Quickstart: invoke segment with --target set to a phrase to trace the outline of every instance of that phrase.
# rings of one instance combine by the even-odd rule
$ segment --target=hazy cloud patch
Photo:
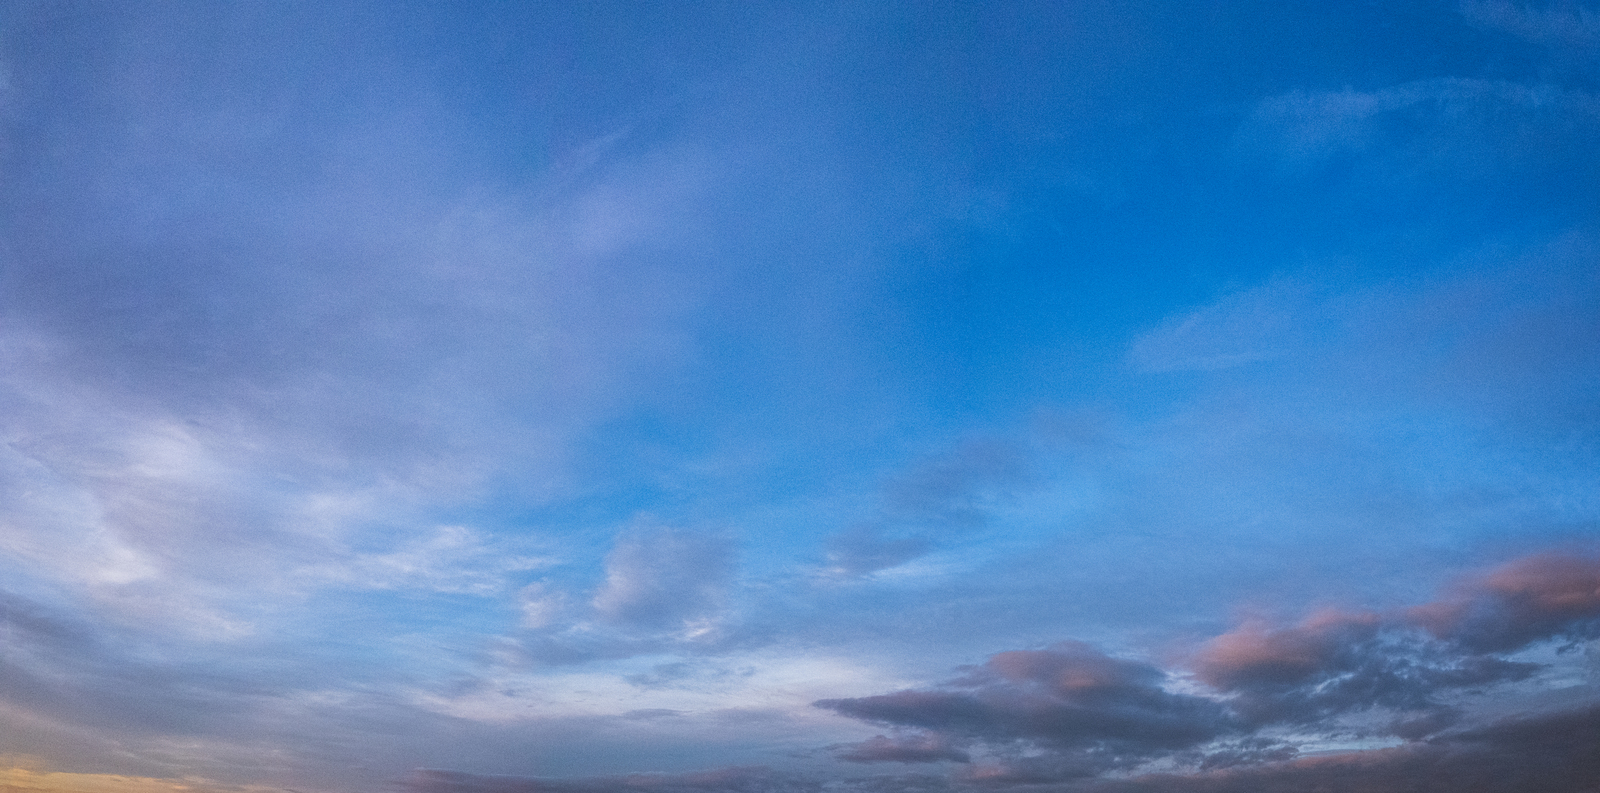
[[[948,737],[938,734],[906,734],[893,736],[878,735],[859,743],[834,747],[834,756],[842,760],[855,763],[928,763],[944,761],[963,763],[971,762],[970,754],[951,743]]]
[[[831,535],[827,542],[828,573],[838,576],[856,577],[891,568],[922,556],[937,548],[941,540],[983,527],[1015,491],[1028,487],[1034,461],[1032,452],[1024,445],[995,438],[970,440],[941,455],[928,459],[901,476],[890,478],[880,488],[879,516]]]
[[[1137,339],[1130,348],[1128,359],[1135,367],[1149,372],[1202,371],[1228,369],[1270,360],[1303,348],[1312,322],[1326,318],[1325,309],[1307,283],[1281,279],[1264,286],[1228,296],[1211,305],[1167,321]]]
[[[617,625],[659,630],[671,629],[692,632],[708,628],[724,604],[726,589],[733,571],[734,554],[731,542],[724,537],[661,527],[644,527],[621,534],[605,560],[605,581],[593,598],[593,607],[603,620]]]
[[[1517,3],[1506,0],[1464,0],[1460,5],[1462,14],[1473,21],[1486,26],[1499,29],[1535,42],[1573,49],[1590,48],[1600,45],[1600,11],[1573,0],[1537,4]],[[1590,49],[1587,54],[1592,60],[1595,51]]]
[[[639,774],[571,779],[547,779],[523,777],[478,775],[451,771],[421,770],[412,773],[405,781],[406,789],[415,793],[615,793],[619,791],[650,791],[658,793],[810,793],[822,789],[819,781],[780,773],[764,766],[728,768],[678,774]]]

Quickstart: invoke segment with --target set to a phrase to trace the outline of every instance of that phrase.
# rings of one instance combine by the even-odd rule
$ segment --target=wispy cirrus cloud
[[[1462,14],[1472,21],[1541,43],[1554,45],[1578,51],[1589,47],[1588,55],[1592,57],[1594,45],[1600,44],[1600,11],[1573,0],[1535,5],[1504,0],[1464,0],[1460,6]]]
[[[1492,174],[1494,169],[1515,163],[1526,168],[1564,160],[1563,153],[1590,143],[1595,122],[1600,118],[1600,97],[1586,88],[1552,84],[1447,77],[1422,80],[1366,90],[1347,88],[1335,91],[1298,90],[1260,100],[1236,132],[1235,149],[1247,159],[1271,161],[1288,174],[1304,174],[1360,158],[1362,175],[1369,179],[1409,182],[1422,172],[1432,178],[1469,182]],[[1530,151],[1506,149],[1524,140],[1536,140],[1541,145]],[[1382,161],[1386,167],[1374,167],[1374,160]]]
[[[1129,363],[1145,371],[1158,372],[1221,370],[1269,361],[1304,347],[1312,337],[1316,324],[1327,321],[1326,308],[1306,283],[1287,279],[1227,296],[1213,304],[1168,321],[1138,338],[1128,352]]]
[[[1455,652],[1432,645],[1410,634],[1406,625],[1389,626],[1378,615],[1326,612],[1309,617],[1296,626],[1274,628],[1250,624],[1210,640],[1194,658],[1195,676],[1218,691],[1231,695],[1230,708],[1252,725],[1285,724],[1319,725],[1348,713],[1386,710],[1400,715],[1413,731],[1424,726],[1444,727],[1455,714],[1436,699],[1439,694],[1529,679],[1540,669],[1538,664],[1507,660],[1499,657]]]
[[[968,440],[913,467],[909,471],[882,484],[879,516],[833,534],[827,541],[828,574],[855,578],[897,566],[931,552],[945,539],[983,527],[1006,498],[1027,486],[1032,454],[1023,444],[1000,438]]]

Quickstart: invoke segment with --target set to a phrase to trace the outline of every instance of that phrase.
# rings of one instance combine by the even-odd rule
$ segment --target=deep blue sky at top
[[[956,781],[966,766],[1034,762],[1015,739],[872,715],[869,696],[934,685],[996,653],[1084,639],[1184,691],[1231,697],[1194,648],[1242,623],[1291,625],[1319,606],[1402,614],[1475,571],[1536,552],[1593,553],[1600,508],[1600,13],[1589,3],[1450,2],[576,3],[14,3],[0,10],[0,587],[8,607],[0,760],[88,773],[373,790],[418,767],[543,777],[762,765],[825,779],[854,779],[884,730]],[[1593,647],[1474,705],[1451,704],[1470,716],[1594,696]],[[1343,711],[1302,727],[1305,749],[1356,747]],[[1048,741],[1031,747],[1068,765],[1083,759]],[[1200,755],[1134,754],[1138,762],[1189,762]],[[1533,664],[1538,642],[1501,653]],[[1100,656],[1051,650],[1086,669]],[[1053,765],[1042,779],[1087,779]],[[1420,621],[1383,628],[1414,639]]]

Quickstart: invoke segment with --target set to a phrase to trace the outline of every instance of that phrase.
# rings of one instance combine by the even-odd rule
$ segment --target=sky
[[[1600,7],[1586,0],[885,2],[12,2],[0,6],[0,777],[7,793],[1283,793],[1318,790],[1583,793],[1600,776]]]

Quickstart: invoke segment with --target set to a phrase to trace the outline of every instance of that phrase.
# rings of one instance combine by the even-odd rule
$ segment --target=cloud
[[[1372,90],[1307,91],[1299,90],[1261,100],[1237,131],[1237,145],[1242,153],[1267,156],[1288,172],[1301,173],[1322,167],[1340,157],[1361,155],[1389,165],[1389,175],[1411,173],[1420,169],[1458,181],[1542,161],[1566,162],[1560,153],[1590,144],[1593,126],[1600,117],[1600,97],[1583,90],[1548,84],[1525,85],[1513,82],[1450,77],[1415,81]],[[1524,152],[1530,138],[1541,141],[1540,151]]]
[[[167,734],[196,734],[248,712],[255,697],[284,691],[283,683],[269,678],[249,680],[209,668],[205,663],[160,663],[141,658],[135,648],[121,648],[95,624],[66,609],[10,593],[0,592],[0,635],[4,640],[4,653],[0,657],[0,675],[6,682],[0,689],[0,717],[9,720],[36,718],[49,724],[73,728]],[[25,733],[12,744],[24,741]]]
[[[1308,284],[1287,280],[1278,280],[1267,285],[1228,296],[1211,305],[1169,320],[1135,340],[1128,353],[1129,362],[1139,369],[1150,372],[1205,371],[1228,369],[1271,360],[1303,345],[1311,322],[1322,318],[1322,306],[1314,299]]]
[[[1022,741],[1066,754],[1099,770],[1134,765],[1162,753],[1194,747],[1231,730],[1230,719],[1219,704],[1201,697],[1171,693],[1160,687],[1166,676],[1157,668],[1143,663],[1107,656],[1086,644],[1062,643],[1045,650],[1000,652],[964,676],[931,690],[909,690],[878,696],[817,701],[816,706],[869,722],[911,727],[999,744]]]
[[[1351,666],[1355,662],[1347,655],[1376,637],[1380,622],[1378,615],[1325,612],[1309,618],[1298,626],[1274,630],[1258,625],[1248,625],[1217,637],[1206,644],[1196,659],[1196,670],[1201,680],[1222,691],[1255,684],[1299,685],[1309,678]]]
[[[1592,556],[1545,553],[1515,560],[1452,587],[1448,597],[1419,607],[1381,612],[1322,610],[1286,627],[1253,620],[1207,641],[1172,673],[1145,662],[1110,656],[1086,644],[1070,641],[1046,649],[1003,652],[939,686],[857,698],[819,700],[815,706],[866,722],[921,731],[842,747],[839,758],[859,762],[965,760],[964,777],[995,785],[1074,779],[1161,762],[1203,770],[1276,764],[1321,740],[1353,735],[1412,743],[1467,739],[1471,731],[1448,732],[1453,725],[1473,722],[1471,694],[1533,678],[1548,666],[1506,655],[1543,640],[1591,636],[1600,613],[1600,567]]]
[[[973,526],[983,523],[982,500],[989,490],[1016,484],[1024,479],[1028,462],[1024,451],[1015,445],[995,439],[982,439],[965,442],[949,453],[924,463],[907,475],[890,480],[883,488],[887,511],[898,518],[927,525]]]
[[[1399,712],[1432,714],[1429,720],[1414,716],[1409,728],[1413,731],[1429,723],[1443,726],[1444,708],[1433,698],[1440,692],[1527,679],[1540,668],[1535,664],[1449,651],[1418,639],[1413,632],[1376,614],[1327,611],[1314,615],[1295,626],[1277,629],[1253,623],[1207,641],[1192,663],[1197,677],[1217,690],[1234,694],[1229,707],[1252,724],[1321,722],[1343,713],[1384,708]]]
[[[172,778],[139,777],[109,774],[56,772],[15,767],[0,770],[0,788],[13,793],[294,793],[285,789],[256,785],[232,785],[196,777]]]
[[[1334,790],[1358,790],[1370,793],[1590,793],[1600,775],[1600,705],[1508,718],[1475,729],[1459,731],[1424,742],[1394,748],[1345,753],[1208,773],[1151,775],[1125,781],[1100,782],[1073,789],[1082,793],[1311,793]]]
[[[491,492],[531,506],[571,493],[572,438],[654,393],[637,387],[688,358],[680,321],[715,274],[682,258],[700,199],[728,173],[696,146],[607,135],[563,166],[510,183],[482,179],[484,162],[504,152],[490,134],[434,100],[429,86],[446,77],[413,68],[385,23],[368,25],[359,3],[268,11],[224,8],[188,15],[155,6],[80,12],[36,6],[20,10],[0,41],[11,82],[0,124],[0,158],[8,175],[0,272],[0,547],[5,573],[92,594],[106,616],[205,641],[248,636],[294,610],[298,628],[330,613],[304,601],[327,590],[382,590],[489,596],[510,588],[527,550],[496,536],[504,516],[479,512],[484,522],[458,533],[451,513]],[[338,31],[356,45],[327,49],[299,36],[302,30]],[[540,152],[513,156],[532,172]],[[629,255],[648,248],[647,266]]]
[[[855,525],[830,537],[826,545],[830,573],[843,576],[860,576],[899,565],[928,553],[947,537],[987,525],[991,513],[1011,491],[1027,483],[1031,458],[1024,446],[987,437],[964,442],[951,451],[928,460],[901,476],[887,480],[880,489],[879,517]]]
[[[1552,414],[1585,410],[1579,395],[1593,389],[1597,377],[1592,362],[1600,347],[1592,330],[1600,312],[1594,262],[1600,250],[1592,233],[1577,229],[1539,242],[1512,256],[1497,250],[1475,253],[1480,265],[1474,269],[1339,288],[1334,273],[1279,276],[1258,287],[1221,295],[1207,304],[1175,314],[1134,339],[1124,360],[1145,372],[1223,372],[1270,362],[1271,370],[1240,373],[1258,375],[1252,382],[1236,376],[1239,389],[1209,392],[1217,396],[1269,398],[1282,403],[1315,395],[1321,404],[1364,407],[1373,394],[1390,398],[1389,404],[1424,394],[1438,403],[1481,406],[1508,401],[1518,404],[1517,415],[1533,413],[1524,407],[1544,399],[1573,404]],[[1302,428],[1316,426],[1312,417],[1296,411],[1292,420]]]
[[[391,551],[344,554],[334,562],[297,568],[294,575],[324,585],[335,583],[361,589],[411,589],[444,593],[489,596],[503,592],[511,575],[548,567],[553,562],[547,557],[517,554],[506,544],[493,542],[468,526],[438,526],[431,535],[399,540]]]
[[[1064,793],[1314,793],[1332,790],[1357,790],[1375,793],[1591,793],[1600,774],[1600,704],[1542,713],[1509,717],[1399,747],[1289,759],[1261,752],[1262,763],[1181,773],[1147,773],[1114,780],[1090,778],[1095,770],[1061,757],[1013,757],[963,765],[955,775],[895,774],[826,780],[759,767],[728,768],[681,774],[642,774],[561,779],[478,775],[442,770],[416,770],[404,781],[404,788],[415,793],[615,793],[619,791],[660,791],[664,793],[809,793],[826,790],[872,793],[954,793],[978,791],[1050,789]]]
[[[1298,435],[1281,442],[1285,459],[1319,460],[1280,478],[1228,479],[1186,450],[1275,467],[1223,421],[1192,435],[1140,438],[1080,498],[1041,498],[1031,514],[1011,508],[1039,461],[1005,441],[971,443],[885,479],[862,514],[815,519],[889,444],[911,445],[1044,394],[1122,404],[1139,417],[1168,415],[1168,390],[1122,383],[1072,350],[1115,347],[1118,321],[1177,293],[1052,264],[1139,252],[1204,249],[1214,224],[1180,222],[1208,186],[1165,181],[1226,133],[1164,87],[1132,104],[1182,112],[1142,120],[1095,110],[1128,104],[1120,83],[1167,58],[1151,14],[1070,14],[1043,26],[1029,12],[908,16],[882,6],[836,16],[805,9],[621,15],[444,4],[215,5],[26,3],[5,27],[0,121],[0,578],[20,599],[0,657],[8,665],[0,732],[43,745],[47,719],[106,742],[87,762],[189,762],[233,740],[239,768],[371,769],[439,736],[534,735],[545,714],[745,708],[890,692],[910,684],[830,670],[773,675],[785,653],[895,659],[881,668],[926,670],[1070,634],[1067,624],[1168,629],[1265,569],[1299,570],[1302,539],[1360,514],[1311,515],[1345,494],[1341,471]],[[1104,767],[1078,717],[1149,726],[1179,697],[1173,675],[1107,684],[1100,699],[1006,676],[999,660],[984,681],[929,689],[979,706],[989,721],[861,745],[861,757],[963,751],[988,770],[996,753],[1069,746],[1044,758],[1007,757],[1013,779]],[[1292,294],[1248,292],[1227,308],[1161,326],[1176,340],[1139,358],[1150,370],[1243,373],[1288,358],[1312,332]],[[1398,676],[1388,626],[1372,637],[1264,625],[1256,661],[1235,654],[1229,690],[1200,699],[1341,687],[1365,663]],[[1406,104],[1409,95],[1353,91],[1264,114],[1318,158],[1380,145],[1391,122],[1441,105],[1448,116],[1462,92]],[[865,576],[965,542],[972,574],[936,586],[836,596],[788,579],[795,559],[825,551],[840,576]],[[644,508],[762,529],[760,567],[736,568],[726,539],[670,529],[592,540],[594,527]],[[1059,186],[1081,152],[1151,202],[1086,213]],[[504,738],[523,769],[662,756],[651,746],[572,741],[532,758],[535,739]],[[749,624],[774,655],[748,663],[771,683],[710,685],[711,671],[676,678],[684,657],[742,676],[723,626]],[[1531,88],[1511,115],[1554,122],[1552,136],[1582,123],[1579,92]],[[1591,316],[1522,330],[1592,373]],[[879,731],[808,707],[794,733],[857,741]],[[1057,35],[1138,57],[1066,71],[1031,57],[1080,50]],[[755,459],[670,486],[651,469],[693,469],[729,448]],[[1444,315],[1439,325],[1465,328],[1461,348],[1499,350],[1522,366],[1530,345],[1475,346],[1472,331],[1487,325]],[[966,206],[974,194],[1005,195],[1007,219],[927,209]],[[1463,645],[1493,622],[1442,617],[1439,642]],[[470,692],[488,704],[426,714],[419,701]],[[1338,85],[1338,72],[1259,75],[1272,84]],[[1359,246],[1366,223],[1299,217]],[[1093,514],[1104,503],[1180,505],[1164,513]],[[1587,495],[1513,493],[1533,506],[1579,505]],[[1179,218],[1150,236],[1123,233],[1143,217]],[[569,565],[535,570],[548,547],[570,549]],[[695,750],[748,753],[768,734]],[[1302,678],[1261,682],[1306,652]],[[1095,535],[1132,537],[1110,553],[1085,548]],[[1216,204],[1216,217],[1255,215],[1256,203]],[[1538,122],[1519,156],[1544,157]],[[536,662],[565,655],[587,667],[552,669]],[[1186,504],[1184,489],[1234,491]],[[1344,575],[1352,550],[1317,571]],[[1174,586],[1163,574],[1187,565],[1193,578]]]
[[[885,525],[874,523],[862,523],[831,536],[827,542],[827,556],[829,573],[842,576],[858,576],[897,566],[926,554],[934,547],[934,543],[926,537],[895,535]]]
[[[417,770],[406,779],[405,788],[413,793],[616,793],[620,791],[639,791],[643,793],[811,793],[822,787],[815,780],[783,774],[765,766],[727,768],[680,774],[638,774],[570,779],[550,779],[504,776],[489,776],[438,770]]]
[[[1600,635],[1600,558],[1578,554],[1545,553],[1517,559],[1453,585],[1443,599],[1390,613],[1322,611],[1288,628],[1250,623],[1210,640],[1196,653],[1191,664],[1197,678],[1219,691],[1235,694],[1229,706],[1253,723],[1290,722],[1310,723],[1348,712],[1385,708],[1412,715],[1393,726],[1397,731],[1414,735],[1449,725],[1452,710],[1438,702],[1438,694],[1529,679],[1541,669],[1540,664],[1503,658],[1536,642],[1554,639],[1581,640]]]
[[[1461,4],[1461,13],[1467,18],[1484,26],[1499,29],[1528,40],[1581,52],[1588,57],[1594,58],[1593,47],[1600,44],[1600,12],[1572,0],[1536,5],[1510,2],[1510,0],[1464,0]]]
[[[879,734],[863,742],[835,747],[835,756],[842,760],[857,763],[927,763],[943,761],[966,763],[971,760],[968,753],[951,744],[947,737],[937,734],[915,734],[890,737]]]
[[[521,626],[530,629],[538,629],[553,624],[569,605],[566,593],[552,588],[548,583],[540,581],[528,584],[518,592],[518,603],[522,616]]]
[[[724,591],[733,570],[733,547],[727,538],[661,527],[649,527],[630,531],[619,537],[605,561],[605,581],[593,598],[593,607],[603,620],[617,625],[654,630],[702,630],[723,606]],[[695,622],[707,624],[697,629]]]
[[[1550,553],[1520,559],[1456,585],[1448,598],[1411,609],[1407,616],[1442,639],[1452,641],[1473,652],[1511,652],[1534,642],[1554,638],[1580,640],[1600,636],[1600,557]]]

